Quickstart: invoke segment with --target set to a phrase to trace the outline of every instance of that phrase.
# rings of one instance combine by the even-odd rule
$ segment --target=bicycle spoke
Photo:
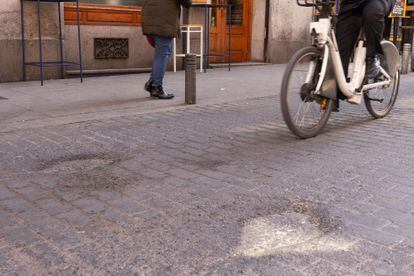
[[[299,117],[300,113],[300,111],[303,109],[301,107],[305,105],[305,102],[303,102],[302,101],[301,106],[296,113],[297,114],[293,117],[295,118],[294,121],[297,122],[298,122]]]
[[[320,114],[318,110],[316,109],[316,105],[314,104],[311,109],[315,119],[316,118],[319,116],[320,116]]]
[[[299,120],[299,124],[297,125],[301,126],[304,126],[305,119],[308,109],[309,111],[310,104],[305,102],[304,101],[305,111],[303,113],[302,118],[303,119]]]

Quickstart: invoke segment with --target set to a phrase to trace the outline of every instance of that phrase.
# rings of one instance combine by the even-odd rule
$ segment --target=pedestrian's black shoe
[[[145,90],[151,94],[152,90],[152,83],[153,81],[151,77],[145,84],[144,86],[144,90]]]
[[[367,79],[374,79],[378,77],[380,73],[379,62],[377,58],[373,57],[367,57],[366,60],[366,74],[365,74]]]
[[[160,99],[170,99],[174,98],[174,94],[170,94],[164,91],[162,86],[160,85],[152,85],[151,88],[151,92],[150,92],[152,97]]]

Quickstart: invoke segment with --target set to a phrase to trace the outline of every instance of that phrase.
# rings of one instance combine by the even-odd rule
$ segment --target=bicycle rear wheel
[[[378,88],[372,89],[364,93],[364,101],[367,109],[370,114],[375,118],[382,118],[388,115],[392,109],[396,101],[398,94],[399,90],[400,78],[400,72],[398,71],[395,75],[390,85]]]
[[[281,106],[284,119],[289,129],[298,137],[306,139],[318,135],[324,127],[328,121],[333,107],[333,100],[324,97],[320,95],[315,94],[315,90],[319,79],[322,62],[322,51],[314,47],[307,47],[297,52],[291,59],[287,67],[283,78],[281,90]]]

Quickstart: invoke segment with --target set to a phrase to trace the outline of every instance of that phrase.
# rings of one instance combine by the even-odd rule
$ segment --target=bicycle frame
[[[380,67],[381,74],[385,77],[383,81],[373,83],[364,85],[366,51],[366,47],[364,47],[364,40],[360,38],[354,53],[354,58],[351,64],[350,81],[347,81],[339,51],[335,33],[332,26],[331,18],[321,18],[316,22],[312,22],[310,26],[310,31],[314,38],[315,45],[324,51],[323,57],[322,68],[318,84],[316,89],[316,93],[320,93],[323,82],[326,75],[329,62],[332,60],[334,71],[338,85],[343,94],[347,97],[348,102],[356,104],[361,104],[362,100],[363,92],[372,89],[389,85],[393,82],[391,77],[384,68]]]

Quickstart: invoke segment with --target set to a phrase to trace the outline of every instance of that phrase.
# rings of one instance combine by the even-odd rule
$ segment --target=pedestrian
[[[192,0],[146,0],[143,7],[142,14],[142,22],[143,32],[155,49],[155,56],[152,68],[151,76],[147,83],[145,84],[144,89],[150,93],[151,97],[161,99],[171,99],[175,96],[164,91],[163,86],[163,80],[172,51],[173,38],[179,36],[179,24],[181,12],[181,6],[188,8],[192,5]]]

